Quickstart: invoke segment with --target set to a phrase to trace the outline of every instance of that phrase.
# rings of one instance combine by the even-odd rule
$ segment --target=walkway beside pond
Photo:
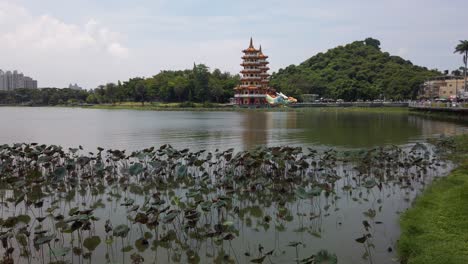
[[[409,103],[409,107],[411,110],[422,111],[443,112],[457,113],[461,114],[466,115],[468,114],[468,108],[466,104],[443,103],[426,102],[422,103],[417,102],[413,103]]]
[[[316,107],[408,107],[408,103],[404,102],[332,102],[328,103],[322,102],[304,102],[306,103],[302,103],[290,104],[289,107],[294,108]]]

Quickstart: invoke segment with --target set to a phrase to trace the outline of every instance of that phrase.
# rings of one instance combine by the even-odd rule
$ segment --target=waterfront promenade
[[[322,102],[310,102],[306,103],[298,103],[289,105],[289,107],[295,108],[316,107],[408,107],[409,104],[406,102],[332,102],[328,103]]]
[[[407,105],[411,110],[422,111],[443,112],[448,112],[464,114],[464,115],[468,114],[468,104],[464,103],[456,103],[448,102],[444,103],[438,102],[411,102]]]

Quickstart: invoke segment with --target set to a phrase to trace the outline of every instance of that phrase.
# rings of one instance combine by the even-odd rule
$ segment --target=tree
[[[142,104],[143,107],[144,105],[144,103],[147,99],[147,91],[145,86],[143,82],[138,82],[135,88],[135,98],[136,100],[141,102]]]
[[[194,87],[195,97],[198,101],[202,102],[209,101],[209,77],[210,73],[208,67],[203,64],[194,65],[193,69],[194,83]]]
[[[457,77],[461,76],[461,71],[459,70],[454,70],[450,73],[453,75]]]
[[[210,95],[214,97],[216,102],[219,103],[219,100],[221,96],[222,96],[224,92],[222,88],[221,80],[213,77],[209,79],[209,83]]]
[[[372,46],[380,50],[380,44],[381,44],[379,40],[371,38],[366,38],[364,41],[365,44],[371,46]]]
[[[97,104],[98,102],[98,101],[95,94],[92,93],[88,95],[86,99],[86,103],[91,104]]]
[[[125,87],[123,86],[121,81],[119,79],[117,86],[116,97],[120,104],[121,103],[128,98],[125,97],[127,97]]]
[[[171,84],[172,88],[173,87],[175,95],[176,95],[180,103],[182,101],[182,97],[183,97],[187,89],[188,84],[188,80],[182,76],[177,76]]]
[[[117,97],[117,89],[118,87],[113,83],[107,83],[105,87],[105,95],[110,102],[114,105],[116,101]]]
[[[464,91],[468,90],[467,89],[466,83],[467,73],[468,47],[468,40],[460,40],[460,42],[455,48],[454,54],[455,53],[463,54],[463,61],[465,66],[464,69]]]

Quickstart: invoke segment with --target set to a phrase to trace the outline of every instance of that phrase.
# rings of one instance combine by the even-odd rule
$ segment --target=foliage
[[[285,94],[298,97],[302,94],[317,94],[321,97],[340,99],[348,101],[363,100],[371,100],[381,98],[399,100],[413,98],[417,95],[417,90],[425,79],[441,74],[437,71],[417,66],[408,61],[380,50],[380,41],[370,38],[363,41],[356,41],[350,44],[333,48],[324,53],[319,53],[297,66],[291,65],[272,75],[271,85]]]
[[[458,53],[463,55],[463,61],[464,65],[463,69],[464,75],[465,84],[464,85],[466,90],[467,67],[468,61],[468,40],[460,40],[460,42],[455,48],[455,49],[454,53]]]
[[[94,96],[89,99],[87,103],[109,103],[131,101],[144,103],[152,101],[173,102],[227,102],[229,98],[233,96],[233,88],[239,83],[239,76],[230,74],[226,72],[222,73],[218,68],[210,72],[208,67],[202,64],[194,65],[193,70],[166,71],[162,71],[158,74],[149,78],[133,78],[117,85],[112,84],[103,85],[91,92]]]
[[[78,258],[79,263],[95,254],[94,263],[108,262],[121,252],[123,262],[130,258],[135,262],[145,261],[136,253],[151,250],[170,255],[180,263],[217,263],[218,259],[238,259],[236,263],[274,263],[278,257],[302,263],[337,263],[336,255],[324,250],[310,255],[313,248],[300,241],[274,239],[278,245],[274,250],[265,248],[259,242],[278,233],[281,237],[303,236],[308,233],[317,240],[328,233],[328,225],[322,225],[322,221],[342,222],[343,234],[355,233],[356,226],[342,218],[335,200],[346,195],[349,208],[369,208],[362,216],[360,210],[356,210],[354,217],[361,217],[366,232],[363,237],[356,240],[371,259],[374,231],[379,218],[389,216],[381,212],[383,195],[388,199],[386,210],[400,209],[401,205],[390,207],[403,194],[409,199],[437,173],[448,170],[429,145],[418,143],[412,147],[384,146],[361,151],[351,156],[332,149],[317,149],[297,147],[263,147],[237,152],[233,149],[209,151],[203,150],[193,152],[188,149],[179,150],[167,145],[130,152],[123,150],[97,148],[97,152],[89,152],[81,147],[65,149],[60,146],[20,143],[0,146],[0,196],[2,208],[7,208],[0,219],[0,240],[6,256],[23,263],[45,263],[44,258]],[[300,260],[299,248],[306,248],[309,256]],[[258,244],[258,252],[247,243],[238,243],[249,238],[253,245]],[[344,235],[343,243],[355,243],[352,238]],[[227,256],[222,250],[228,246],[233,250]],[[389,241],[385,236],[377,239],[386,245]],[[307,224],[298,229],[293,229],[302,221]],[[27,211],[30,216],[16,214]],[[235,250],[246,253],[236,255]],[[43,254],[43,248],[50,250]]]
[[[85,102],[89,96],[89,92],[85,90],[62,89],[54,88],[32,89],[27,89],[18,89],[10,91],[0,91],[0,104],[13,104],[18,105],[22,104],[37,105],[48,105],[71,104]]]
[[[458,53],[465,55],[468,53],[468,40],[460,40],[460,43],[455,47],[455,51],[453,52]]]
[[[158,74],[149,78],[132,78],[125,82],[109,83],[105,85],[101,85],[95,89],[89,91],[83,90],[61,89],[55,88],[33,89],[18,89],[10,91],[0,91],[0,104],[11,104],[18,105],[22,104],[33,105],[69,105],[86,103],[91,104],[112,104],[121,103],[127,101],[140,102],[143,106],[145,102],[159,101],[168,102],[197,102],[202,103],[211,102],[222,103],[226,102],[233,96],[234,92],[233,88],[239,83],[239,76],[224,72],[217,69],[210,72],[208,67],[202,64],[194,65],[193,70],[166,71],[162,71]]]

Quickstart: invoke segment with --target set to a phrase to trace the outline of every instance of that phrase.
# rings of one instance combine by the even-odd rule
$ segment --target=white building
[[[0,72],[0,91],[5,90],[6,90],[6,78],[5,74],[1,69]]]
[[[70,83],[68,88],[70,89],[77,90],[82,90],[82,87],[79,86],[75,83],[74,85],[71,84]]]
[[[0,90],[8,91],[20,88],[27,88],[36,89],[37,87],[37,81],[15,70],[14,72],[9,71],[3,72],[5,71],[0,70]]]

